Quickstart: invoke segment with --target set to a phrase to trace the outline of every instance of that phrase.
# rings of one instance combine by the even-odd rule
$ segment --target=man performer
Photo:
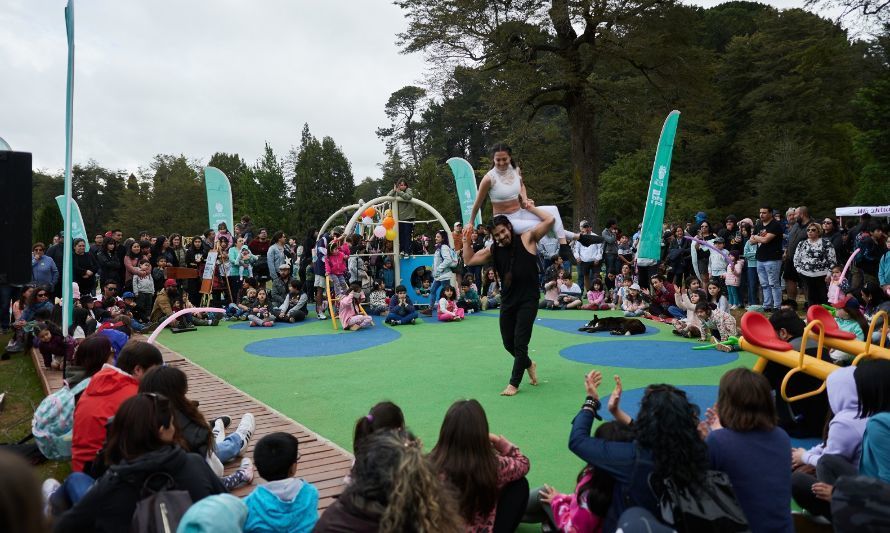
[[[469,225],[464,231],[462,255],[467,266],[483,265],[492,261],[501,286],[502,300],[500,314],[500,330],[504,347],[514,358],[513,367],[508,386],[500,394],[506,396],[514,396],[518,391],[523,375],[527,371],[532,385],[537,385],[536,364],[529,358],[528,348],[538,308],[539,293],[537,251],[538,241],[552,230],[555,218],[548,212],[535,207],[532,200],[528,200],[527,210],[539,218],[542,222],[520,235],[515,234],[510,220],[505,215],[497,215],[492,220],[494,243],[489,247],[473,252],[470,234],[474,229]]]

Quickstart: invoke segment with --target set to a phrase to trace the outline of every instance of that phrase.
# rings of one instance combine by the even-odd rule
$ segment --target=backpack
[[[32,431],[39,449],[47,459],[57,460],[70,459],[72,455],[72,437],[76,397],[84,391],[90,382],[90,378],[86,378],[72,388],[65,384],[62,388],[43,399],[35,411],[32,421]]]
[[[193,502],[189,492],[184,490],[176,490],[176,482],[167,472],[157,472],[149,475],[143,484],[141,498],[138,502],[131,522],[130,531],[134,533],[175,533],[182,518]]]
[[[834,486],[831,502],[832,520],[835,530],[839,533],[866,533],[882,531],[887,531],[890,526],[890,484],[885,483],[878,479],[862,476],[845,476],[838,479]]]
[[[457,253],[449,247],[450,252],[448,257],[445,257],[441,247],[436,252],[441,259],[441,268],[451,270],[458,266],[459,260]]]
[[[671,478],[665,479],[659,501],[659,508],[663,522],[671,526],[681,533],[690,532],[712,532],[719,533],[746,532],[751,531],[743,511],[734,493],[728,475],[721,471],[708,470],[701,486],[679,489]]]

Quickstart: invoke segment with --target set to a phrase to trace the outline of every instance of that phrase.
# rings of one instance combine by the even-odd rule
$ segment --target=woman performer
[[[487,194],[492,204],[493,216],[502,215],[506,216],[512,224],[513,232],[520,235],[537,226],[541,219],[529,209],[526,189],[520,170],[512,159],[511,147],[503,143],[497,143],[492,148],[494,166],[481,180],[470,218],[472,222],[478,213]],[[585,246],[602,241],[601,237],[593,235],[580,236],[564,229],[557,206],[539,206],[538,210],[546,212],[554,218],[553,230],[560,243],[559,254],[565,261],[576,263],[575,258],[567,241],[578,238]]]
[[[493,217],[492,224],[495,243],[474,253],[470,236],[473,230],[470,225],[464,230],[463,253],[467,267],[493,262],[501,287],[500,330],[504,347],[514,358],[513,367],[508,386],[500,394],[511,397],[516,394],[524,374],[527,370],[532,385],[537,385],[536,364],[528,357],[528,348],[538,308],[539,293],[537,259],[537,242],[552,229],[555,221],[551,213],[535,206],[533,200],[526,200],[526,211],[540,221],[519,236],[507,215],[500,214]]]

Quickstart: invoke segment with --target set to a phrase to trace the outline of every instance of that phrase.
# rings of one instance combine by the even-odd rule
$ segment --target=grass
[[[31,422],[34,411],[44,397],[44,391],[31,358],[27,353],[12,354],[10,361],[0,361],[0,393],[7,393],[0,414],[0,443],[15,443],[31,433]],[[70,461],[47,461],[37,467],[40,478],[45,479],[51,477],[62,481],[70,472]],[[5,346],[9,339],[9,335],[1,335],[0,346]]]

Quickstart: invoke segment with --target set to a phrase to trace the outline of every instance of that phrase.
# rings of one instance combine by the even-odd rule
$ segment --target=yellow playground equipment
[[[807,311],[807,318],[809,322],[818,322],[824,326],[825,344],[830,348],[839,350],[854,355],[854,365],[864,357],[873,357],[890,359],[890,350],[886,346],[888,328],[887,313],[883,311],[877,312],[872,318],[865,342],[858,340],[854,334],[840,329],[834,318],[828,310],[821,306],[813,305]],[[880,340],[878,344],[873,344],[872,339],[875,330],[879,322],[882,322]]]
[[[853,365],[858,364],[863,357],[871,357],[890,358],[890,351],[885,347],[888,329],[888,314],[882,311],[873,315],[866,342],[851,339],[852,335],[839,330],[836,322],[829,312],[820,306],[812,306],[808,312],[809,322],[804,330],[799,350],[795,350],[791,344],[779,339],[768,319],[759,313],[748,312],[743,315],[741,323],[742,335],[739,341],[742,349],[759,356],[753,370],[763,372],[769,360],[790,369],[784,378],[779,392],[785,401],[792,402],[820,394],[825,390],[825,378],[840,367],[825,359],[824,354],[828,348],[836,348],[855,355]],[[815,390],[789,397],[786,392],[791,377],[798,373],[804,373],[823,381],[822,385]],[[815,335],[817,342],[816,356],[812,356],[805,353],[808,343]],[[881,340],[878,344],[871,343],[872,336],[878,324],[882,319]]]
[[[339,307],[340,297],[334,295],[331,289],[330,275],[325,275],[326,293],[326,297],[332,325],[334,330],[338,330],[338,325],[339,313],[338,315]],[[359,307],[361,314],[367,314],[362,304]]]

